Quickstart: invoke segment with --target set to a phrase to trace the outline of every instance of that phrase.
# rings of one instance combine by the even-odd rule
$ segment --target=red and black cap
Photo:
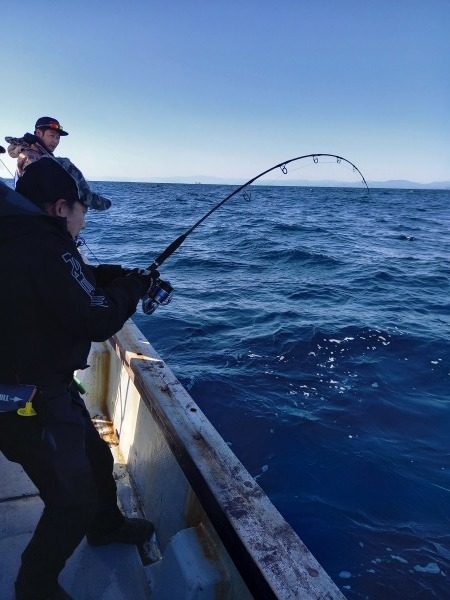
[[[57,132],[62,136],[70,135],[65,131],[64,131],[57,119],[50,117],[45,116],[40,118],[36,122],[35,129],[40,128],[51,129]]]

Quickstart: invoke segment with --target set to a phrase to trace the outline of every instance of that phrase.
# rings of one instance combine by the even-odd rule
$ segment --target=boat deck
[[[93,548],[84,540],[70,559],[60,577],[60,583],[75,600],[148,600],[151,596],[143,564],[137,547],[121,544],[113,544],[108,546]],[[42,512],[43,504],[36,489],[19,465],[9,462],[0,454],[0,554],[2,565],[0,572],[0,599],[5,600],[14,600],[14,581],[20,565],[20,556],[30,539]],[[129,487],[122,473],[118,478],[119,496],[123,500],[122,507],[128,514],[132,513]],[[121,467],[117,465],[119,472]]]
[[[247,600],[344,600],[344,596],[248,472],[159,355],[131,321],[108,342],[94,344],[89,359],[90,368],[83,371],[81,381],[86,390],[84,399],[99,433],[109,443],[114,459],[119,502],[124,513],[130,516],[146,516],[155,524],[156,534],[146,546],[143,558],[136,547],[117,544],[93,549],[84,540],[69,561],[60,577],[61,584],[75,600],[138,600],[152,598],[159,600],[213,600],[217,598]],[[0,454],[0,600],[12,600],[14,581],[20,562],[20,556],[33,532],[42,510],[42,503],[36,490],[18,465],[10,463]]]

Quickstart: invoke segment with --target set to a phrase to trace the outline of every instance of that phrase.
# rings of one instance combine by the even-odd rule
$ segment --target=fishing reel
[[[173,288],[170,283],[170,282],[157,278],[153,283],[142,299],[142,309],[145,314],[150,315],[161,305],[165,306],[165,305],[169,304],[172,299],[173,292]]]

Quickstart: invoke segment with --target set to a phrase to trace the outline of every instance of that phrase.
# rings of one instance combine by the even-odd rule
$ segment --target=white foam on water
[[[414,570],[417,572],[423,573],[434,574],[438,574],[442,573],[437,563],[431,562],[424,566],[418,565],[414,565]]]
[[[338,576],[341,578],[346,579],[348,579],[352,577],[352,576],[351,572],[343,570],[343,571],[340,572]]]
[[[407,564],[408,562],[407,560],[400,556],[396,555],[391,555],[391,557],[394,561],[395,560],[404,564]]]

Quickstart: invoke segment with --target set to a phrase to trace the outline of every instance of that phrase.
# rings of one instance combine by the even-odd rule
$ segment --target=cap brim
[[[35,129],[49,129],[56,132],[61,136],[65,136],[69,135],[68,132],[64,131],[60,126],[57,128],[53,126],[49,123],[43,123],[39,124],[38,121],[35,125]]]
[[[109,199],[102,196],[93,192],[81,197],[81,201],[84,205],[93,210],[102,211],[107,210],[111,207],[112,203]]]

